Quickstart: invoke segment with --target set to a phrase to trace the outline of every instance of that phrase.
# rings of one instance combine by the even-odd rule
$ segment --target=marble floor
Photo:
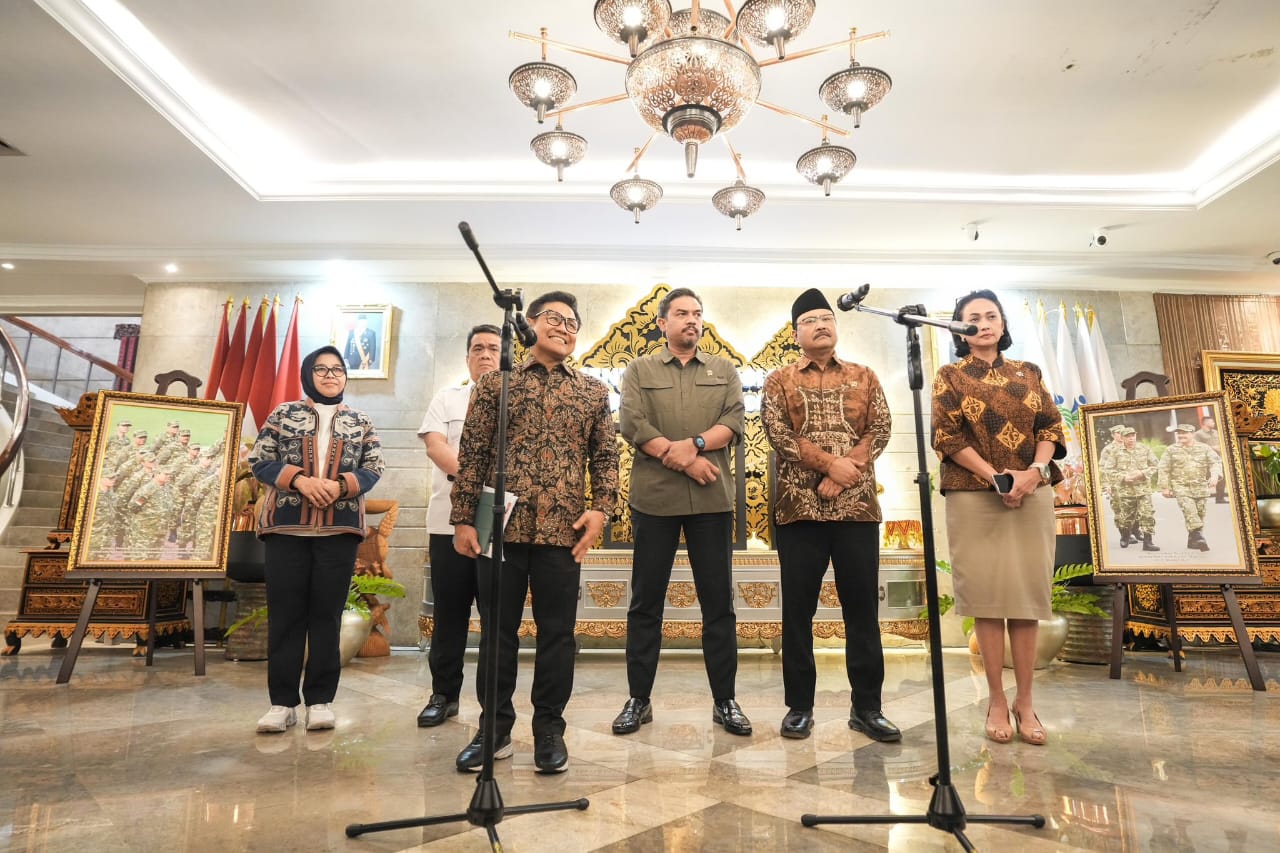
[[[210,648],[207,676],[193,677],[191,651],[161,650],[149,669],[124,646],[86,645],[69,686],[53,684],[63,652],[29,639],[18,657],[0,660],[0,849],[24,851],[471,851],[488,849],[485,831],[462,822],[346,838],[346,825],[465,810],[477,777],[453,770],[454,755],[473,735],[478,706],[467,698],[459,716],[432,730],[415,727],[429,679],[425,656],[413,649],[378,659],[358,659],[345,670],[336,703],[337,729],[318,733],[254,734],[254,721],[265,709],[265,663],[229,662]],[[528,717],[531,656],[522,656],[515,757],[497,764],[496,781],[507,805],[590,798],[588,810],[507,817],[497,828],[506,851],[531,851],[960,850],[951,836],[923,825],[802,827],[800,814],[921,815],[928,805],[937,756],[928,657],[920,648],[886,651],[885,711],[905,732],[902,744],[876,744],[847,728],[848,693],[839,651],[819,652],[818,726],[810,740],[783,740],[776,730],[783,713],[780,659],[766,649],[742,651],[737,695],[757,729],[753,737],[734,737],[713,726],[701,656],[695,651],[664,652],[655,692],[655,720],[631,737],[612,736],[609,723],[626,698],[623,655],[615,651],[584,651],[578,660],[575,693],[567,711],[570,770],[551,777],[534,774]],[[945,652],[951,774],[960,799],[970,814],[1044,814],[1043,830],[970,824],[966,832],[979,849],[1001,851],[1259,851],[1280,849],[1280,800],[1275,793],[1280,756],[1280,658],[1261,656],[1268,693],[1250,691],[1237,652],[1191,650],[1181,674],[1163,653],[1129,653],[1121,681],[1109,680],[1104,667],[1057,663],[1036,675],[1037,705],[1052,737],[1048,747],[991,744],[982,737],[984,689],[966,651]]]

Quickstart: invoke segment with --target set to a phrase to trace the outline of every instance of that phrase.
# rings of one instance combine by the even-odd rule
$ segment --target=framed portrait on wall
[[[68,557],[67,576],[104,578],[221,577],[225,572],[232,511],[232,491],[244,404],[100,390],[90,436]]]
[[[392,332],[393,306],[389,304],[374,305],[350,305],[336,306],[331,335],[331,343],[342,352],[347,368],[347,376],[352,379],[384,379],[389,377],[390,356],[393,343]]]
[[[1239,440],[1226,414],[1225,394],[1217,392],[1082,406],[1081,428],[1094,575],[1114,581],[1205,583],[1260,583],[1248,487],[1242,467]]]

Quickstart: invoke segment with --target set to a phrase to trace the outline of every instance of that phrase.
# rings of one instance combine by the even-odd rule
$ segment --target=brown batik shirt
[[[989,481],[950,461],[950,456],[970,446],[996,470],[1026,470],[1034,460],[1037,442],[1049,441],[1056,444],[1055,459],[1065,455],[1062,417],[1044,384],[1040,368],[1032,362],[1009,360],[998,354],[992,365],[971,355],[957,363],[942,365],[934,379],[932,401],[933,446],[942,460],[940,490],[989,490],[993,488]],[[1062,476],[1054,464],[1051,468],[1053,482],[1061,482]]]
[[[551,370],[531,358],[512,370],[509,384],[506,470],[506,489],[518,497],[503,538],[505,542],[572,547],[581,536],[572,526],[588,507],[613,517],[618,485],[618,452],[615,427],[608,403],[608,389],[602,382],[561,364]],[[499,395],[502,372],[492,371],[479,379],[466,417],[459,445],[459,467],[451,494],[451,524],[473,525],[483,485],[494,486]],[[586,497],[588,472],[591,486],[591,506]]]
[[[774,523],[781,525],[803,520],[820,521],[881,521],[873,464],[890,439],[891,417],[881,384],[871,368],[833,358],[825,368],[804,356],[797,362],[774,371],[766,377],[762,407],[762,422],[778,463]],[[856,448],[865,448],[869,462],[860,479],[833,499],[821,498],[816,488],[836,458],[853,455]]]

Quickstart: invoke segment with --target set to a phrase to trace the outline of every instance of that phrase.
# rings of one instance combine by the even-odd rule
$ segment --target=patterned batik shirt
[[[1040,368],[1031,362],[1008,360],[999,354],[992,365],[971,355],[957,363],[942,365],[934,379],[932,396],[933,447],[942,459],[940,490],[991,490],[991,483],[950,460],[950,456],[970,446],[997,471],[1028,469],[1034,460],[1037,442],[1050,441],[1056,445],[1054,459],[1065,456],[1062,416],[1044,385]],[[1053,482],[1061,482],[1062,476],[1055,465],[1050,465]]]
[[[504,534],[505,542],[573,547],[581,536],[572,526],[587,508],[604,512],[608,521],[613,516],[618,486],[618,451],[615,426],[608,404],[608,389],[602,382],[561,364],[550,370],[531,358],[512,370],[509,384],[506,471],[506,489],[518,498]],[[499,395],[502,373],[494,370],[480,379],[468,410],[459,446],[459,467],[452,490],[450,524],[473,525],[483,485],[494,486]],[[587,506],[587,476],[590,472],[591,506]]]
[[[873,462],[889,442],[892,418],[880,382],[871,368],[833,358],[825,368],[804,356],[797,362],[770,373],[765,382],[761,416],[766,435],[776,454],[777,476],[775,523],[780,525],[802,520],[819,521],[881,521],[881,511],[877,499]],[[867,465],[859,479],[833,499],[821,498],[816,489],[835,459],[855,454],[866,453]]]

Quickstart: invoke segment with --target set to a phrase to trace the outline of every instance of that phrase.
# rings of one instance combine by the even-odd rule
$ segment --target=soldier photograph
[[[1182,513],[1188,535],[1186,548],[1208,551],[1210,547],[1203,534],[1207,498],[1223,482],[1221,457],[1209,445],[1197,440],[1193,434],[1196,428],[1192,424],[1180,423],[1174,430],[1175,442],[1165,450],[1158,467],[1158,488],[1164,497],[1175,499]]]

